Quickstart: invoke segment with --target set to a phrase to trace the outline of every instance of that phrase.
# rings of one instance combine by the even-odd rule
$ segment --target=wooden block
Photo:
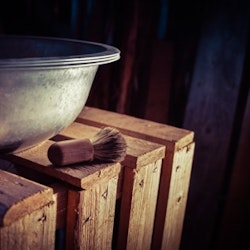
[[[69,166],[58,168],[52,166],[47,157],[47,152],[49,147],[54,141],[47,141],[38,146],[20,153],[7,156],[8,159],[24,168],[35,170],[43,174],[54,177],[64,182],[67,188],[67,192],[66,241],[66,248],[70,249],[74,248],[79,249],[90,249],[94,247],[97,249],[111,249],[115,211],[116,198],[118,178],[121,168],[120,163],[106,163],[102,164],[90,163],[77,164],[73,166]],[[64,202],[65,197],[64,188],[53,185],[56,198]],[[90,218],[85,214],[91,212]],[[61,133],[61,139],[66,137]],[[64,216],[63,206],[62,208],[62,216]],[[59,227],[59,221],[56,226]],[[63,224],[63,217],[61,221]]]
[[[100,174],[108,178],[114,174],[112,168],[108,168],[109,164],[97,164],[93,165],[89,164],[77,164],[73,166],[67,166],[59,168],[55,168],[50,162],[47,156],[48,147],[54,142],[49,140],[35,147],[25,151],[10,155],[11,154],[3,156],[6,159],[25,168],[30,168],[39,172],[63,181],[74,186],[85,189],[87,185],[90,185],[95,182],[95,180],[99,179]]]
[[[53,249],[55,243],[56,207],[56,203],[53,198],[53,191],[51,188],[35,183],[23,178],[7,172],[0,170],[0,195],[1,199],[0,220],[1,223],[0,228],[0,249],[17,249],[26,250],[27,248],[32,249]]]
[[[150,249],[152,238],[154,224],[154,220],[157,198],[161,168],[161,164],[162,158],[156,161],[138,169],[132,169],[125,166],[123,181],[123,188],[121,200],[120,219],[118,231],[117,248],[120,249]]]
[[[72,249],[73,244],[76,249],[111,249],[112,245],[113,230],[115,213],[116,195],[118,176],[116,175],[103,182],[100,176],[100,181],[95,183],[96,184],[82,191],[72,190],[69,191],[68,211],[66,234],[67,234],[66,241],[66,249]],[[119,164],[117,164],[111,167],[120,168]]]
[[[132,136],[136,138],[143,139],[152,142],[158,143],[166,146],[166,154],[163,161],[159,187],[159,191],[154,226],[154,230],[151,249],[179,249],[179,245],[180,243],[188,193],[190,176],[194,151],[194,133],[191,131],[159,123],[112,112],[89,107],[85,107],[77,119],[78,122],[98,127],[111,126],[120,130],[123,134]],[[176,190],[179,190],[182,195],[177,200],[180,202],[175,201]],[[183,181],[177,181],[180,176]],[[181,155],[181,162],[178,160],[180,156],[177,155]],[[175,170],[177,166],[178,171]]]
[[[66,225],[68,198],[68,187],[65,185],[64,185],[61,183],[56,182],[51,184],[50,187],[53,188],[54,194],[54,199],[55,199],[57,203],[56,220],[56,229],[59,229],[65,227]]]
[[[117,246],[121,249],[135,249],[133,248],[149,249],[151,242],[153,230],[155,211],[157,198],[162,160],[165,154],[165,146],[136,138],[128,136],[124,136],[127,143],[127,155],[122,164],[124,168],[124,173],[122,183],[120,216],[118,231]],[[61,137],[70,138],[92,137],[99,129],[75,122],[59,134]],[[141,208],[143,203],[143,217],[141,216],[142,212]]]
[[[192,131],[187,130],[155,122],[134,117],[126,115],[90,107],[84,107],[84,108],[76,120],[78,122],[88,125],[98,127],[111,126],[115,127],[120,130],[123,134],[133,136],[133,137],[148,140],[152,142],[159,143],[167,146],[171,149],[175,148],[179,149],[193,142],[194,134]]]
[[[111,247],[115,208],[118,179],[121,184],[121,199],[122,204],[129,202],[131,208],[128,212],[122,205],[120,212],[119,232],[118,245],[121,245],[128,249],[131,246],[150,246],[152,237],[155,211],[157,198],[161,164],[161,161],[165,154],[165,146],[148,141],[128,136],[124,136],[128,146],[127,155],[122,164],[125,169],[127,174],[120,178],[120,164],[80,164],[59,168],[54,168],[48,160],[47,155],[48,148],[54,141],[47,141],[36,147],[26,151],[12,155],[9,155],[7,159],[22,166],[36,170],[44,174],[60,179],[76,188],[70,188],[68,194],[67,223],[67,247],[69,250],[73,246],[83,249],[95,246],[99,248],[107,248]],[[92,126],[88,126],[77,122],[71,125],[52,140],[63,140],[68,138],[93,137],[100,129]],[[144,207],[144,218],[137,217],[141,209],[141,204],[146,204]],[[109,192],[113,191],[105,199],[106,204],[103,201],[103,195],[108,188]],[[134,237],[139,231],[141,236],[134,240]],[[121,219],[126,213],[128,220]],[[88,206],[91,211],[91,215],[87,212]],[[123,195],[123,189],[127,191]],[[112,189],[107,187],[111,185]]]

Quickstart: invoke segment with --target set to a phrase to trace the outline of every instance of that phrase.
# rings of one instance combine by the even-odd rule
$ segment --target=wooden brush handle
[[[57,142],[56,142],[49,147],[48,152],[48,157],[51,162],[56,166],[62,166],[81,162],[94,160],[93,159],[94,155],[94,149],[92,144],[90,140],[88,139],[71,139],[73,140],[68,140]]]

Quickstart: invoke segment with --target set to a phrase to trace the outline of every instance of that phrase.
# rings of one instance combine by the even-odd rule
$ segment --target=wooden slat
[[[138,118],[130,116],[124,114],[120,114],[95,108],[85,106],[84,108],[76,120],[77,121],[89,125],[100,127],[107,126],[111,126],[115,127],[125,134],[136,138],[143,139],[153,142],[162,144],[173,149],[174,147],[181,148],[187,145],[193,141],[194,136],[194,132],[189,130],[178,128],[164,124],[159,123]]]
[[[17,250],[38,249],[54,249],[55,245],[55,241],[56,207],[56,202],[44,206],[41,208],[34,211],[15,221],[11,224],[7,226],[0,228],[0,249],[2,250],[19,249]],[[29,206],[30,207],[36,206],[36,202],[32,202]]]
[[[168,41],[158,40],[153,42],[153,49],[151,61],[151,66],[149,78],[149,84],[147,97],[147,101],[145,113],[145,119],[154,121],[164,123],[168,120],[169,116],[169,110],[171,87],[171,76],[173,68],[173,55],[174,47],[172,43]]]
[[[221,208],[223,183],[227,169],[227,163],[229,150],[230,140],[232,134],[235,114],[240,87],[246,49],[246,44],[249,31],[249,4],[246,0],[241,6],[237,1],[218,1],[208,9],[204,24],[202,27],[190,90],[183,126],[196,132],[197,143],[191,180],[189,198],[182,242],[184,249],[211,249],[214,239],[218,216]]]
[[[155,212],[158,192],[161,168],[161,158],[157,161],[152,163],[145,167],[135,171],[130,168],[124,168],[124,177],[123,194],[121,198],[120,218],[118,232],[117,249],[150,249],[152,238],[152,232],[154,225]]]
[[[72,249],[72,246],[77,249],[111,249],[112,244],[113,226],[115,213],[116,195],[118,176],[114,176],[107,181],[100,181],[86,190],[80,191],[69,190],[69,203],[68,201],[69,208],[67,232],[66,243],[68,249]],[[75,204],[75,208],[72,210],[72,204]],[[73,219],[77,217],[77,221]]]
[[[0,170],[0,217],[0,226],[5,226],[9,225],[20,218],[52,202],[53,202],[53,191],[51,188],[41,185],[18,176],[4,171]]]
[[[124,135],[127,145],[127,154],[122,164],[128,167],[137,168],[137,169],[164,157],[165,151],[165,147],[159,144],[144,140]],[[90,138],[94,136],[100,129],[90,126],[81,123],[75,122],[61,132],[60,135],[72,138]]]
[[[117,247],[125,249],[130,249],[136,247],[142,248],[147,246],[147,248],[150,247],[152,237],[156,205],[162,159],[165,154],[165,146],[136,138],[128,136],[124,136],[127,143],[127,155],[122,163],[125,174],[123,174],[121,183],[122,187],[121,200],[122,204],[119,213],[120,222],[119,220],[118,232]],[[61,132],[61,136],[70,137],[86,137],[86,131],[93,131],[93,128],[76,122]],[[141,213],[141,208],[142,204],[145,204],[144,213],[144,219],[140,216],[137,215]],[[131,173],[129,176],[125,173]],[[140,237],[134,237],[139,235],[140,233]]]
[[[168,200],[166,217],[165,218],[164,230],[161,249],[179,249],[182,233],[183,224],[185,215],[186,205],[188,197],[189,186],[190,178],[186,178],[191,175],[192,166],[194,151],[195,144],[192,143],[179,150],[174,154],[173,159],[171,177]],[[155,244],[155,249],[157,249],[157,244]],[[157,237],[155,234],[155,240]]]
[[[49,147],[54,141],[47,141],[35,147],[25,151],[11,155],[4,156],[5,158],[17,164],[30,168],[34,169],[40,172],[48,175],[62,180],[68,183],[81,188],[87,188],[85,187],[92,184],[90,183],[100,178],[100,175],[103,174],[104,176],[109,175],[114,175],[113,171],[117,171],[115,167],[113,168],[107,168],[111,164],[77,164],[73,167],[71,166],[67,166],[59,168],[55,168],[50,162],[47,156],[47,152]],[[94,175],[95,179],[91,176]]]
[[[85,107],[77,119],[78,122],[99,127],[108,126],[112,126],[117,128],[125,134],[133,137],[150,141],[161,144],[166,146],[166,153],[162,165],[156,211],[154,230],[152,242],[152,248],[157,250],[166,247],[162,244],[163,236],[165,237],[164,242],[170,242],[178,249],[182,233],[182,225],[183,221],[179,221],[179,219],[184,217],[188,192],[190,175],[192,163],[189,159],[193,157],[194,151],[194,145],[193,143],[194,133],[195,132],[162,124],[125,115],[90,107]],[[188,152],[182,159],[184,167],[178,170],[179,174],[177,175],[171,173],[174,165],[175,155],[183,149]],[[175,197],[175,190],[178,189],[183,190],[183,196],[180,203],[176,205],[174,210],[169,205],[168,207],[169,197]],[[174,180],[178,176],[182,176],[185,181],[182,187],[182,183]],[[175,183],[175,188],[170,189],[171,183]],[[174,219],[176,223],[172,223]],[[169,230],[167,232],[163,230]]]
[[[111,164],[76,164],[72,169],[72,166],[67,166],[60,168],[55,168],[50,162],[47,156],[47,152],[50,145],[52,145],[53,141],[47,141],[35,147],[25,151],[11,155],[6,155],[5,158],[17,164],[35,169],[41,172],[68,182],[70,184],[83,188],[90,184],[89,182],[95,181],[92,174],[96,174],[96,179],[99,179],[99,172],[104,173],[104,177],[109,171],[111,176],[113,175],[112,171],[115,171],[115,168],[107,168],[105,167]],[[129,137],[125,137],[128,145],[128,153],[123,163],[128,166],[136,166],[138,167],[143,166],[155,160],[163,157],[165,152],[165,147],[161,146],[161,145]],[[73,124],[60,133],[61,136],[65,137],[76,138],[83,137],[90,138],[96,134],[99,130],[99,129],[81,124],[72,123]],[[91,178],[87,177],[91,175]]]
[[[218,229],[218,241],[216,245],[217,249],[250,249],[249,237],[250,227],[249,228],[250,222],[249,212],[250,210],[250,187],[249,183],[250,177],[249,159],[250,137],[250,132],[249,128],[250,120],[250,90],[248,93],[248,99],[246,107],[239,140],[239,144],[237,149],[235,161],[233,165],[233,170],[231,180],[229,184],[229,188],[224,210],[221,222]]]
[[[49,186],[53,189],[54,195],[54,199],[55,199],[57,204],[56,217],[56,229],[58,229],[62,228],[66,226],[67,206],[68,198],[68,190],[67,186],[63,185],[59,183],[54,183]]]

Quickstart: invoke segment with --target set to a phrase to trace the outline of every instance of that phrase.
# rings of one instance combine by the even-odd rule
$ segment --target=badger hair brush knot
[[[67,140],[53,143],[48,150],[48,157],[51,162],[56,166],[63,166],[82,162],[86,162],[96,160],[102,162],[121,162],[125,158],[126,154],[127,145],[125,140],[121,133],[117,129],[110,127],[105,127],[98,132],[93,138],[89,139],[84,138]]]

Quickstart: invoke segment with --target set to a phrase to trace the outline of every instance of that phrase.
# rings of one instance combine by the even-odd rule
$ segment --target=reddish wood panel
[[[250,177],[249,158],[250,138],[250,132],[249,128],[250,122],[250,92],[249,92],[247,105],[243,122],[241,129],[241,133],[238,147],[235,161],[233,165],[233,168],[231,180],[229,187],[228,194],[225,204],[225,210],[222,217],[222,221],[220,227],[218,231],[218,238],[217,249],[249,249],[250,247],[249,239],[250,227],[250,219],[249,215],[250,209],[250,200],[249,196],[250,192],[250,187],[249,183]]]
[[[195,131],[197,144],[191,180],[190,190],[185,223],[184,226],[183,249],[210,249],[213,242],[214,231],[217,224],[217,219],[221,209],[222,191],[227,166],[227,162],[235,115],[238,95],[240,90],[241,78],[244,65],[244,59],[246,50],[247,32],[247,18],[249,14],[249,8],[243,8],[235,3],[229,2],[226,4],[218,3],[209,12],[203,27],[195,64],[190,93],[185,116],[184,127]]]

